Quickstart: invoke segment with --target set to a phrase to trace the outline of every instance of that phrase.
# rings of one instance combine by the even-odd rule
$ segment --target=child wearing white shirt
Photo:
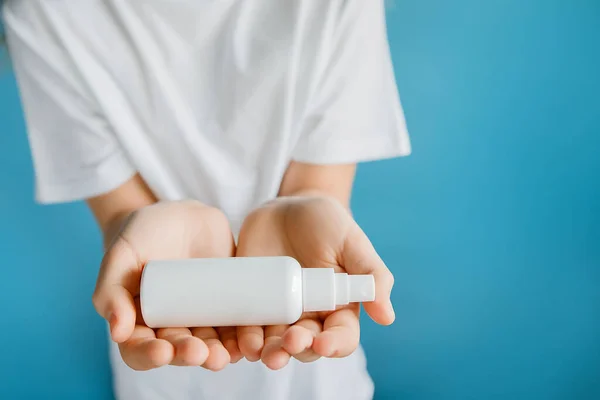
[[[149,259],[285,255],[296,257],[304,267],[332,266],[350,273],[374,273],[378,298],[364,309],[379,324],[390,324],[395,317],[389,298],[394,279],[348,211],[356,163],[409,154],[410,146],[393,72],[386,34],[383,0],[135,0],[6,0],[3,9],[8,44],[22,99],[36,175],[37,201],[51,203],[85,199],[104,233],[106,250],[93,299],[97,311],[109,322],[115,393],[118,399],[369,399],[374,394],[359,341],[358,307],[354,305],[330,313],[306,314],[294,326],[163,329],[153,330],[144,325],[138,308],[139,278],[145,263]]]

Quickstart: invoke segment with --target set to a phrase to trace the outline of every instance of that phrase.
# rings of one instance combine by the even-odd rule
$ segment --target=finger
[[[139,292],[139,279],[141,272],[141,266],[137,257],[126,241],[122,239],[118,239],[107,252],[103,258],[95,290],[92,298],[94,306],[98,313],[109,322],[112,339],[117,343],[121,343],[129,338],[134,330],[136,319],[135,305],[133,299],[133,295]]]
[[[244,357],[250,361],[254,362],[257,361],[261,358],[261,354],[264,344],[264,331],[263,327],[257,326],[241,326],[237,328],[237,333],[239,349]]]
[[[221,342],[230,355],[230,363],[236,363],[243,357],[238,344],[237,332],[235,327],[223,327],[217,329]]]
[[[209,354],[208,346],[199,338],[192,336],[191,331],[186,328],[167,328],[167,329],[158,329],[155,336],[159,339],[163,339],[171,343],[175,349],[175,353],[173,359],[170,363],[171,365],[182,366],[200,366],[205,362]]]
[[[283,345],[281,337],[288,328],[288,325],[277,325],[275,326],[269,326],[265,328],[265,341],[263,349],[261,353],[261,360],[267,367],[273,370],[277,370],[282,368],[287,365],[290,359],[290,354],[283,349]]]
[[[121,355],[125,363],[134,370],[143,371],[169,364],[173,360],[174,352],[174,348],[171,343],[163,339],[157,339],[153,330],[145,326],[137,325],[129,339],[119,345]]]
[[[313,350],[318,354],[324,357],[346,357],[355,351],[359,344],[360,336],[360,329],[358,313],[358,308],[346,308],[334,312],[325,319],[322,333],[318,334],[313,341]]]
[[[109,322],[111,337],[114,342],[121,343],[128,339],[133,333],[136,321],[136,313],[135,304],[132,295],[124,288],[120,286],[110,286],[108,287],[100,288],[93,298],[95,307],[99,314]]]
[[[302,362],[311,362],[317,360],[321,356],[312,350],[313,340],[322,330],[322,324],[318,319],[306,318],[299,321],[288,329],[282,336],[283,348],[292,356]]]
[[[202,366],[207,369],[214,371],[222,370],[230,361],[230,356],[229,354],[219,339],[218,334],[214,328],[192,328],[192,334],[196,337],[204,341],[208,348],[209,354],[206,360]]]
[[[366,235],[356,224],[355,227],[348,236],[345,243],[342,257],[344,269],[350,274],[370,274],[374,275],[376,293],[374,302],[363,303],[363,306],[370,317],[376,322],[383,325],[390,325],[395,320],[395,313],[390,298],[391,293],[394,282],[394,277],[376,251]]]

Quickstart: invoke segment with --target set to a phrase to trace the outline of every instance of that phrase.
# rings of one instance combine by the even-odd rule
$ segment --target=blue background
[[[387,329],[365,320],[363,338],[379,398],[418,399],[596,399],[600,397],[600,8],[599,0],[488,0],[397,0],[390,3],[388,19],[391,48],[415,153],[407,158],[361,166],[352,208],[398,279],[393,296],[399,320]],[[0,356],[0,398],[110,399],[111,395],[104,326],[92,309],[90,298],[101,253],[99,234],[84,204],[39,207],[33,203],[33,172],[14,80],[6,61],[0,76],[0,244],[2,276],[0,280]]]

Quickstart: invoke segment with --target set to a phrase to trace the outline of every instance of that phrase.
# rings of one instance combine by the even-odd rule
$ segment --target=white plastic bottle
[[[205,327],[292,324],[299,319],[303,311],[328,311],[351,302],[364,302],[373,301],[375,297],[374,277],[370,275],[349,275],[345,273],[335,273],[333,268],[301,268],[299,263],[292,257],[246,257],[152,261],[148,262],[142,273],[140,298],[142,315],[146,324],[151,328],[172,327]]]

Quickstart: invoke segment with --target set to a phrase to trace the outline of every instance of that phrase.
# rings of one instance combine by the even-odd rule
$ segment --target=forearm
[[[292,162],[285,173],[279,192],[279,197],[290,196],[324,196],[333,198],[340,202],[344,207],[349,208],[352,188],[356,169],[355,164],[339,165],[315,165]]]
[[[105,247],[109,245],[119,233],[124,222],[129,218],[131,214],[137,210],[150,205],[156,203],[157,199],[140,176],[136,175],[116,189],[110,192],[87,200],[87,203],[95,218],[97,223],[103,234],[104,243]]]

